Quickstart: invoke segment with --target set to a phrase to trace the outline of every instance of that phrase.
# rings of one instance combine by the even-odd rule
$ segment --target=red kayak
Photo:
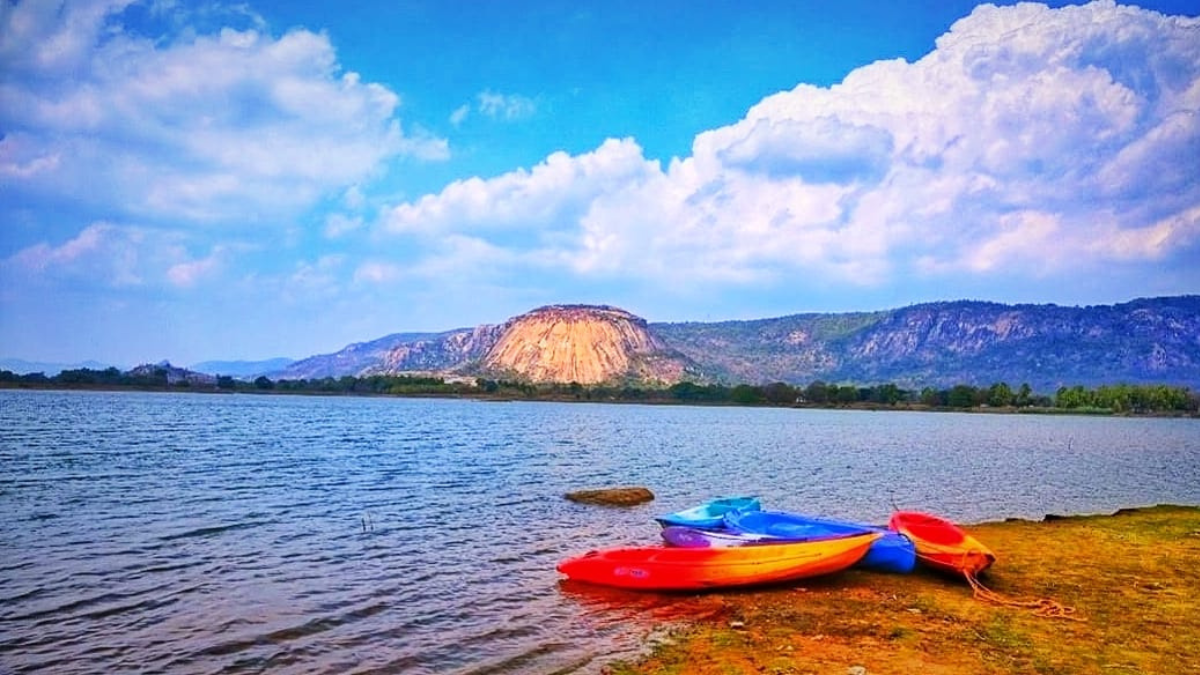
[[[867,532],[849,536],[808,541],[726,548],[631,547],[594,551],[563,561],[557,569],[571,579],[609,586],[648,590],[686,590],[780,582],[838,572],[858,562],[867,552],[872,543],[882,535],[876,532]]]
[[[925,513],[912,511],[897,511],[892,516],[888,525],[890,529],[906,536],[914,542],[918,560],[936,569],[957,574],[977,575],[992,565],[996,558],[993,552],[954,523],[944,518]]]

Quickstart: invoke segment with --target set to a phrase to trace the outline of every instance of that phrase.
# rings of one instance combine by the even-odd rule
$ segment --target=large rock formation
[[[511,320],[505,324],[496,344],[488,350],[480,365],[483,372],[508,374],[530,382],[574,382],[587,385],[631,379],[639,381],[674,383],[681,380],[688,365],[687,360],[672,351],[648,330],[646,321],[626,311],[609,306],[558,305],[539,308]]]

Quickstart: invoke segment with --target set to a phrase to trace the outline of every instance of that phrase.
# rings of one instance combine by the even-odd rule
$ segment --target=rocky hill
[[[432,334],[394,334],[374,341],[353,344],[334,354],[309,357],[271,375],[276,379],[313,379],[330,377],[412,373],[501,378],[532,382],[553,382],[589,384],[633,382],[667,384],[700,377],[694,365],[650,333],[645,320],[623,310],[607,306],[555,305],[536,309],[498,325],[487,325]]]
[[[630,380],[671,384],[682,380],[692,366],[686,359],[672,350],[649,330],[646,321],[626,311],[606,306],[563,305],[539,308],[509,321],[502,328],[495,343],[488,349],[478,367],[483,373],[503,373],[515,378],[535,382],[572,382],[592,384]]]
[[[332,377],[368,375],[377,372],[386,372],[389,355],[396,349],[407,349],[417,353],[432,352],[427,361],[438,364],[424,368],[428,370],[443,370],[461,362],[456,356],[446,351],[442,345],[449,341],[449,337],[465,331],[461,330],[442,333],[397,333],[370,341],[352,344],[333,354],[318,355],[295,361],[284,368],[267,375],[273,379],[317,379]],[[415,367],[408,370],[422,370]]]
[[[1002,381],[1015,385],[1026,381],[1038,391],[1052,391],[1062,385],[1094,386],[1119,383],[1160,383],[1197,387],[1200,383],[1200,295],[1137,300],[1113,306],[1065,307],[1053,305],[1013,305],[968,301],[923,304],[876,313],[806,314],[770,319],[712,324],[650,324],[664,341],[707,368],[721,381],[760,383],[775,381],[802,384],[818,380],[840,383],[893,383],[911,387],[968,384],[983,386]]]
[[[1161,383],[1200,388],[1200,295],[1137,300],[1112,306],[1007,305],[972,301],[931,303],[878,312],[829,314],[801,314],[760,320],[705,323],[650,323],[626,311],[606,306],[564,305],[543,307],[500,324],[431,334],[400,334],[350,346],[338,353],[304,359],[272,377],[288,379],[410,372],[510,378],[536,382],[623,383],[719,382],[756,384],[780,381],[803,386],[814,381],[867,384],[894,383],[908,387],[1028,383],[1039,391],[1052,391],[1062,385]]]
[[[141,378],[149,380],[156,380],[169,386],[175,386],[183,384],[200,387],[216,387],[218,378],[210,374],[197,372],[174,366],[167,361],[163,361],[156,364],[145,364],[139,365],[128,371],[127,375],[134,378]]]
[[[500,338],[507,324],[498,326],[482,325],[472,329],[461,329],[441,334],[395,344],[384,354],[381,362],[367,369],[365,374],[391,374],[409,372],[437,372],[454,369],[473,371],[478,370],[471,365],[485,357]]]

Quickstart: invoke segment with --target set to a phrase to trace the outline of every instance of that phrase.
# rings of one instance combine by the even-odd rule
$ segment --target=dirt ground
[[[609,666],[612,675],[719,675],[758,674],[882,675],[891,674],[968,675],[1025,673],[1119,675],[1200,673],[1200,507],[1158,506],[1110,515],[980,524],[964,528],[995,551],[999,560],[982,578],[988,588],[1008,598],[1025,601],[1048,599],[1074,610],[1069,618],[1046,618],[1027,607],[1003,606],[975,598],[966,580],[925,572],[901,575],[854,571],[769,588],[702,594],[689,601],[692,610],[683,627],[672,632],[646,659]]]

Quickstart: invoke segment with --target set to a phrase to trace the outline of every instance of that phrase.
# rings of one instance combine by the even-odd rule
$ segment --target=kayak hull
[[[905,536],[886,528],[840,520],[786,512],[758,511],[729,514],[725,520],[726,527],[732,534],[752,537],[761,544],[766,538],[778,541],[799,541],[867,532],[873,532],[881,535],[872,545],[865,556],[855,566],[876,571],[899,573],[910,573],[916,566],[917,552],[913,542]]]
[[[927,513],[912,511],[896,511],[889,520],[889,529],[904,535],[913,541],[920,562],[934,569],[948,573],[978,575],[991,566],[996,560],[995,554],[987,547],[950,520]]]
[[[774,583],[835,573],[857,563],[881,535],[877,533],[860,533],[853,535],[814,541],[782,543],[765,546],[710,548],[639,547],[619,548],[594,551],[561,562],[556,569],[571,579],[607,586],[646,590],[694,590]]]

